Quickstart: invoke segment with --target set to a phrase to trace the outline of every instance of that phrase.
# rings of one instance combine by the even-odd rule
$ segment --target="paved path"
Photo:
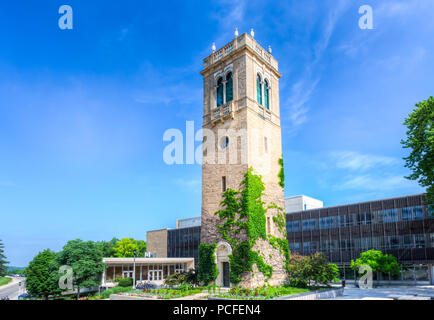
[[[25,278],[14,277],[12,281],[8,284],[0,287],[0,299],[4,297],[9,297],[10,300],[16,300],[18,299],[18,295],[23,293],[24,291],[24,284]],[[19,284],[21,281],[21,287]]]
[[[392,300],[391,296],[424,296],[422,295],[434,297],[434,286],[415,286],[411,287],[407,286],[381,287],[370,289],[361,289],[354,287],[346,287],[343,296],[334,298],[334,300]]]

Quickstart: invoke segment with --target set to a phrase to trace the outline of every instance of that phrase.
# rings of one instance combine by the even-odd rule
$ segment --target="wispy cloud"
[[[375,167],[391,165],[399,163],[398,159],[393,158],[391,157],[360,153],[351,151],[340,151],[336,152],[331,152],[330,154],[333,161],[334,161],[337,168],[353,170],[367,170]]]
[[[330,11],[321,29],[321,34],[317,42],[313,46],[313,55],[311,60],[306,65],[304,69],[303,76],[292,86],[290,95],[286,102],[289,108],[289,118],[291,122],[293,131],[296,131],[298,127],[307,121],[309,108],[308,103],[318,84],[321,79],[320,70],[317,70],[323,56],[328,47],[335,28],[336,24],[343,12],[347,9],[348,5],[345,1],[338,1]]]
[[[368,175],[361,175],[352,177],[348,177],[347,180],[340,184],[335,186],[335,189],[340,190],[363,190],[383,192],[383,191],[398,190],[413,188],[418,188],[414,183],[408,180],[401,176],[395,175],[383,176],[379,176],[367,174]]]

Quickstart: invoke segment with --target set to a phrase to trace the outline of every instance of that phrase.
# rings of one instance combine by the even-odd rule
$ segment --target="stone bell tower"
[[[213,53],[204,59],[204,68],[201,72],[203,79],[204,109],[203,121],[204,139],[202,177],[202,213],[201,242],[218,244],[216,256],[219,273],[217,285],[228,286],[228,256],[232,249],[222,238],[216,229],[220,219],[214,213],[221,208],[222,194],[228,188],[238,190],[248,168],[252,167],[255,174],[261,175],[265,188],[263,199],[265,206],[272,203],[284,208],[283,188],[279,184],[278,174],[280,169],[279,160],[282,156],[279,95],[279,79],[281,75],[278,70],[278,63],[271,54],[271,47],[267,51],[257,43],[252,30],[250,35],[246,33],[239,36],[235,32],[235,39],[218,50],[213,46]],[[262,253],[264,262],[274,267],[273,275],[267,283],[280,284],[285,278],[283,256],[265,240],[259,239],[253,248]],[[244,276],[241,285],[247,287],[265,285],[264,278],[255,265],[253,274]],[[274,236],[283,237],[272,218],[279,212],[275,209],[269,209],[266,214],[266,233]]]

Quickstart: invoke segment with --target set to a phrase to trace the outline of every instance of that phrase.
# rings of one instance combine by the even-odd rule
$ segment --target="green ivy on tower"
[[[222,223],[217,226],[219,232],[226,241],[231,245],[233,249],[232,253],[229,257],[230,261],[230,279],[231,283],[238,284],[242,279],[240,274],[253,271],[253,264],[256,264],[257,268],[265,276],[266,282],[273,275],[273,267],[265,263],[263,257],[260,252],[253,250],[253,247],[258,239],[268,240],[270,244],[275,248],[279,248],[281,253],[286,257],[285,265],[287,265],[289,260],[289,254],[288,243],[286,239],[286,225],[283,209],[273,204],[265,208],[262,200],[262,196],[265,189],[261,176],[253,173],[253,168],[249,168],[245,175],[243,180],[240,185],[241,190],[237,191],[229,188],[223,193],[221,205],[223,209],[216,212]],[[268,208],[276,209],[280,211],[278,215],[272,218],[279,230],[285,237],[284,239],[266,234],[266,213]],[[247,235],[247,239],[240,234]]]

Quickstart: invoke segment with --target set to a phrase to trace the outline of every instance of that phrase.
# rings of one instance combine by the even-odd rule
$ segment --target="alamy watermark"
[[[361,5],[359,9],[359,14],[363,15],[359,18],[359,28],[363,30],[366,29],[373,29],[373,10],[371,6],[369,5]]]
[[[59,7],[58,13],[62,15],[59,19],[58,21],[58,25],[61,30],[72,30],[73,28],[73,10],[71,6],[67,5],[63,5]]]
[[[359,288],[362,289],[372,289],[373,287],[373,274],[372,269],[370,266],[366,265],[361,265],[358,270],[359,274],[363,274],[362,275],[359,280]]]
[[[175,128],[167,129],[163,135],[163,141],[167,143],[163,151],[163,160],[166,164],[171,165],[198,164],[202,165],[211,164],[225,164],[238,165],[253,163],[263,173],[267,173],[271,166],[270,161],[271,157],[266,155],[271,151],[272,137],[272,133],[271,129],[263,128],[265,129],[243,128],[237,129],[231,128],[211,130],[203,127],[195,132],[194,121],[186,121],[186,125],[185,132]]]
[[[59,272],[61,275],[58,282],[59,288],[63,290],[73,290],[73,270],[71,266],[67,265],[63,265],[59,268]]]

